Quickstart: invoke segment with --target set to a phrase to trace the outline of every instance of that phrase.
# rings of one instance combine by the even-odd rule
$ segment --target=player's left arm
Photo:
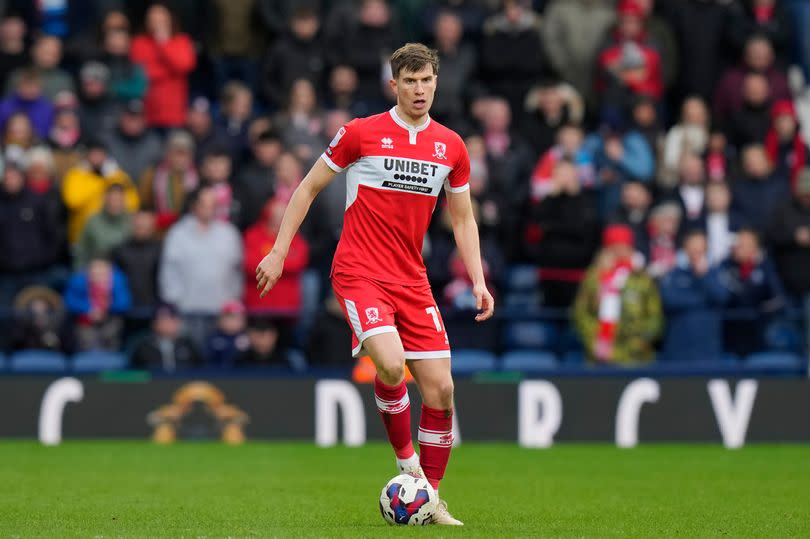
[[[473,291],[476,301],[476,308],[480,311],[475,318],[479,322],[489,319],[494,314],[494,300],[486,285],[482,265],[478,229],[474,216],[469,188],[461,191],[447,190],[448,205],[455,239],[459,253],[473,282]]]

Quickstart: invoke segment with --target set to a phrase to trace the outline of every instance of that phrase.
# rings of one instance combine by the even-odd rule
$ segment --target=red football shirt
[[[465,145],[457,133],[428,118],[421,126],[413,127],[400,118],[393,108],[386,113],[353,120],[340,129],[321,158],[337,173],[347,168],[347,198],[343,230],[333,262],[332,272],[366,276],[380,281],[411,285],[426,282],[426,272],[420,251],[442,186],[451,192],[461,192],[469,188],[469,158]]]

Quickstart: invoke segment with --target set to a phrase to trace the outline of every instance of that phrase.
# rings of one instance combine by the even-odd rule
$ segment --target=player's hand
[[[257,290],[260,290],[260,297],[263,298],[273,287],[282,275],[284,260],[279,254],[272,250],[263,259],[259,264],[256,269]]]
[[[476,302],[476,308],[480,311],[475,317],[476,322],[481,322],[491,318],[494,312],[494,298],[488,290],[485,285],[478,285],[473,288],[473,292]]]

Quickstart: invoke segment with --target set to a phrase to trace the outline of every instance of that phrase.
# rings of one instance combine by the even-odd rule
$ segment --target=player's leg
[[[377,371],[374,387],[376,404],[397,459],[397,465],[401,471],[415,470],[419,468],[419,459],[413,447],[411,432],[410,402],[405,377],[405,360],[403,346],[397,332],[378,334],[367,338],[362,342],[362,346],[372,359]]]

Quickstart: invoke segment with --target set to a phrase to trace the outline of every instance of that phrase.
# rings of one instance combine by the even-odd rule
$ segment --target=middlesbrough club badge
[[[367,317],[367,324],[374,324],[382,321],[379,316],[378,308],[374,307],[370,307],[365,309],[365,313]]]

